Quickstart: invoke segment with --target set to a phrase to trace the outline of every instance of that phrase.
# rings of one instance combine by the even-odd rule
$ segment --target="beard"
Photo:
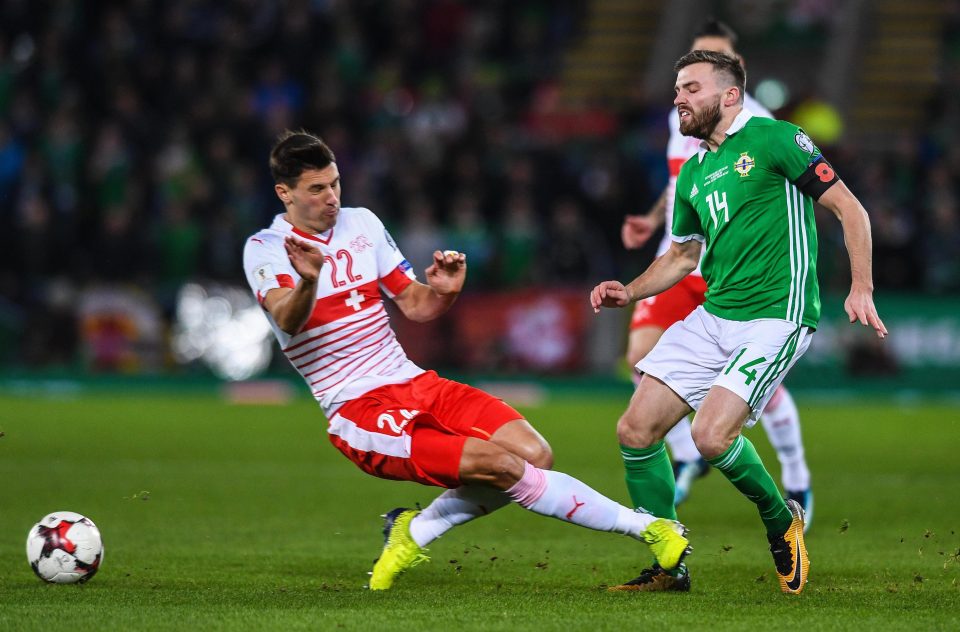
[[[720,98],[717,97],[716,102],[711,106],[706,106],[699,111],[691,111],[690,116],[680,121],[680,130],[681,134],[704,140],[708,140],[713,133],[721,119],[720,106]]]

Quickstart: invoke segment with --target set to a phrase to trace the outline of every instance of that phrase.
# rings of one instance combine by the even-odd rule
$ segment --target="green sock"
[[[661,441],[647,448],[632,448],[621,445],[621,452],[624,462],[626,483],[634,508],[641,508],[658,517],[676,520],[677,516],[674,505],[675,481],[670,460],[666,452],[664,441]]]
[[[792,521],[792,515],[772,478],[765,468],[752,443],[740,434],[730,447],[716,458],[708,459],[709,463],[722,472],[742,494],[757,505],[761,519],[766,527],[768,534],[782,534],[788,529]]]

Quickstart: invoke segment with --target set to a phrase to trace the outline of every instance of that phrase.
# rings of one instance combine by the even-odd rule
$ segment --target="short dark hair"
[[[739,89],[742,102],[745,89],[746,75],[744,68],[738,59],[722,53],[703,50],[694,50],[681,57],[674,65],[674,70],[678,72],[688,66],[699,63],[708,63],[712,65],[715,72],[725,76],[728,82]]]
[[[693,39],[704,37],[720,37],[728,40],[735,49],[738,39],[738,37],[735,31],[725,23],[714,18],[708,18],[693,35]]]
[[[290,187],[295,187],[298,180],[304,171],[313,169],[321,170],[336,162],[334,154],[328,145],[316,135],[301,129],[296,131],[286,130],[277,139],[270,152],[269,167],[275,182],[284,184]]]

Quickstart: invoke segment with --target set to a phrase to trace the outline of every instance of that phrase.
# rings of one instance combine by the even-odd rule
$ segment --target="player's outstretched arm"
[[[316,247],[287,235],[284,245],[288,258],[293,268],[301,278],[294,288],[281,287],[270,290],[264,298],[263,304],[279,327],[287,334],[294,335],[300,331],[306,323],[313,309],[316,299],[317,280],[323,264],[323,254]]]
[[[466,275],[466,254],[453,251],[437,251],[433,253],[433,263],[425,271],[427,285],[414,281],[395,297],[394,301],[406,317],[416,322],[425,322],[436,318],[445,313],[452,305],[462,289]]]
[[[621,231],[622,242],[626,249],[636,249],[642,247],[652,235],[664,222],[665,218],[667,188],[662,193],[646,215],[629,215],[625,216]]]
[[[701,243],[693,238],[683,242],[672,242],[670,249],[655,261],[638,277],[626,285],[618,281],[603,281],[591,291],[590,300],[595,313],[599,313],[601,307],[623,307],[631,303],[660,293],[671,287],[696,269],[700,259]]]
[[[851,323],[858,321],[863,325],[872,327],[880,338],[884,338],[888,332],[878,314],[873,299],[872,260],[872,247],[869,217],[858,199],[853,195],[842,181],[837,181],[819,197],[818,202],[833,212],[841,221],[845,243],[850,261],[852,279],[850,292],[843,305]]]

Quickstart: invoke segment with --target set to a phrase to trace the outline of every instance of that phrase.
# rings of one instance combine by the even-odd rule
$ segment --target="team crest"
[[[690,192],[690,198],[692,198],[696,196],[699,192],[699,190],[696,184],[694,183]]]
[[[735,163],[734,166],[735,170],[739,173],[742,178],[748,176],[750,171],[755,167],[755,160],[749,156],[747,152],[743,152]]]
[[[364,235],[360,235],[351,241],[349,245],[354,252],[358,254],[363,252],[365,249],[373,247],[373,244]]]

